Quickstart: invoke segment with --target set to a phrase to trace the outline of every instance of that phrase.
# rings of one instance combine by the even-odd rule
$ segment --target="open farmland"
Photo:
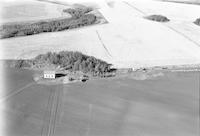
[[[94,4],[98,9],[95,10],[99,15],[105,17],[107,22],[66,31],[40,33],[36,35],[16,37],[0,40],[1,44],[0,60],[10,60],[8,63],[0,62],[0,91],[0,110],[1,116],[0,135],[4,136],[197,136],[200,132],[199,111],[200,67],[200,27],[193,23],[199,17],[200,9],[197,5],[147,0],[103,0]],[[21,7],[19,3],[9,4],[7,11],[10,7],[18,12],[11,12],[7,17],[7,22],[13,22],[21,20],[28,21],[45,18],[45,19],[57,17],[62,19],[61,12],[66,0],[45,0],[31,1]],[[107,63],[114,65],[114,69],[119,68],[113,76],[108,78],[88,77],[80,74],[88,68],[95,72],[108,70]],[[146,19],[145,16],[160,15],[169,19],[168,22],[158,22]],[[31,66],[35,66],[41,69],[23,69],[22,65],[26,67],[28,60],[20,60],[23,59],[31,59],[43,53],[34,61],[30,61]],[[9,67],[11,63],[15,66],[12,59],[18,60],[15,67]],[[46,79],[47,76],[53,76],[58,77],[55,79]],[[70,53],[67,51],[79,51],[80,53]],[[136,68],[142,67],[133,72],[131,68]],[[51,64],[54,64],[55,69],[51,69]],[[72,77],[77,75],[76,82]],[[69,69],[63,72],[59,69]],[[170,66],[166,67],[168,65],[175,65],[180,67]],[[103,63],[95,58],[105,61]],[[84,76],[89,80],[83,80]],[[81,53],[88,55],[89,56],[81,55]],[[22,11],[27,11],[25,15]],[[57,53],[61,51],[66,51],[62,53]],[[48,53],[46,52],[58,52],[56,53]],[[62,80],[60,76],[64,76]],[[74,0],[69,0],[68,3]]]
[[[103,2],[99,4],[100,8],[99,10],[108,22],[107,24],[97,25],[68,31],[48,33],[31,36],[7,39],[1,40],[2,45],[4,52],[2,59],[6,59],[29,58],[37,56],[39,54],[49,51],[71,50],[83,52],[85,54],[97,57],[113,64],[117,67],[134,67],[164,65],[196,64],[200,64],[200,27],[194,24],[195,19],[199,17],[200,8],[196,5],[191,5],[153,1],[148,1],[117,1],[111,6],[108,4]],[[151,14],[162,14],[170,19],[169,23],[162,24],[157,22],[150,21],[145,19],[144,16]]]
[[[68,14],[64,14],[63,15],[62,10],[67,8],[67,6],[54,4],[36,1],[34,0],[30,0],[26,1],[24,0],[20,0],[20,2],[10,2],[2,1],[0,3],[1,13],[1,18],[0,23],[16,22],[27,21],[32,21],[46,19],[62,17],[70,17],[70,15]]]
[[[171,73],[165,72],[164,76],[156,77],[152,79],[140,80],[136,80],[131,77],[108,79],[91,80],[85,83],[78,83],[63,85],[39,85],[32,80],[33,71],[12,69],[7,68],[3,77],[7,82],[4,97],[1,97],[1,102],[6,104],[1,110],[4,119],[3,128],[4,135],[9,136],[44,136],[49,135],[62,136],[66,135],[73,136],[114,136],[118,135],[122,136],[133,135],[164,136],[197,136],[199,131],[198,112],[199,94],[199,73],[195,72],[190,72],[186,73],[182,72],[177,72]]]
[[[68,7],[64,7],[66,8],[61,11],[61,14],[64,14],[63,18],[60,17],[48,19],[39,19],[39,18],[33,21],[22,21],[24,20],[18,22],[4,23],[0,26],[0,37],[1,39],[8,38],[23,36],[32,35],[40,33],[49,32],[55,32],[60,31],[77,28],[85,26],[94,24],[105,23],[106,21],[98,11],[90,7],[84,6],[80,4],[75,4],[77,5],[72,5]],[[26,6],[26,3],[24,3],[20,6]],[[66,15],[70,15],[70,17],[66,17]],[[43,10],[46,7],[42,7]],[[23,16],[24,15],[20,16],[23,17]]]
[[[189,40],[190,40],[197,45],[200,46],[200,28],[193,23],[199,16],[200,10],[199,5],[181,4],[164,2],[160,2],[148,0],[145,0],[145,3],[150,6],[144,6],[144,2],[134,2],[136,1],[128,2],[132,5],[133,5],[142,11],[143,11],[144,15],[160,14],[163,15],[167,16],[171,21],[170,22],[165,24],[168,28],[177,33],[178,33]]]

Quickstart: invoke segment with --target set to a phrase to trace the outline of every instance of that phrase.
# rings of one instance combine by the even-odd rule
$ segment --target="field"
[[[4,72],[3,78],[6,79],[5,90],[4,96],[1,97],[1,104],[4,103],[6,105],[1,110],[4,121],[3,131],[6,136],[19,136],[52,135],[61,136],[65,135],[74,136],[95,136],[99,135],[103,136],[130,135],[167,136],[175,136],[179,135],[186,136],[194,136],[198,135],[199,129],[198,114],[199,94],[199,73],[195,72],[190,72],[186,73],[180,72],[163,72],[164,76],[159,76],[151,79],[141,80],[136,80],[131,76],[123,78],[119,78],[92,80],[85,83],[78,83],[63,85],[55,85],[49,86],[36,84],[32,79],[34,71],[11,69],[7,68]]]
[[[66,8],[67,6],[60,5],[54,4],[49,3],[41,2],[34,0],[24,1],[26,0],[20,0],[20,2],[12,2],[14,3],[3,1],[0,2],[1,13],[1,18],[0,23],[16,22],[23,21],[32,21],[37,20],[54,18],[63,17],[70,17],[70,15],[68,14],[64,14],[63,15],[62,10]]]
[[[53,85],[37,84],[33,79],[33,75],[39,71],[18,69],[5,67],[1,61],[0,66],[0,90],[0,102],[1,124],[0,128],[1,135],[12,136],[98,136],[196,136],[200,133],[199,126],[199,103],[200,73],[196,71],[190,72],[170,72],[168,70],[154,71],[155,75],[149,76],[145,76],[145,72],[131,73],[127,76],[122,75],[116,77],[90,80],[84,83],[79,82],[67,84]],[[1,39],[1,54],[0,60],[5,59],[28,59],[47,52],[52,51],[58,52],[63,50],[74,51],[79,51],[83,53],[111,63],[118,68],[154,66],[200,64],[200,27],[192,23],[199,17],[200,9],[197,5],[166,2],[147,0],[139,0],[109,1],[96,3],[99,7],[98,11],[105,17],[108,23],[99,25],[94,25],[68,31],[44,33],[36,35],[6,39]],[[50,2],[38,1],[28,2],[24,5],[10,5],[2,11],[7,11],[11,8],[15,10],[3,14],[2,22],[10,22],[22,20],[27,21],[46,18],[62,17],[60,11],[66,6],[62,5],[62,0],[57,0],[56,4]],[[170,19],[170,21],[165,23],[161,23],[145,19],[144,17],[152,14],[160,14]]]
[[[194,64],[200,64],[200,27],[193,23],[199,16],[200,8],[196,5],[172,3],[148,0],[140,1],[126,1],[117,1],[111,4],[103,2],[98,3],[100,8],[98,9],[108,22],[107,24],[103,24],[67,31],[42,34],[24,37],[5,39],[1,41],[4,52],[2,58],[3,59],[31,58],[48,51],[53,51],[70,50],[83,52],[84,54],[91,55],[104,60],[115,65],[115,67],[133,67],[156,66],[171,65]],[[171,20],[167,23],[160,23],[147,20],[143,17],[152,14],[162,14]]]

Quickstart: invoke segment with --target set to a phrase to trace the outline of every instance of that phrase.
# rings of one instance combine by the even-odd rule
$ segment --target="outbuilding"
[[[56,72],[54,71],[44,71],[43,77],[46,79],[55,79],[55,76]]]

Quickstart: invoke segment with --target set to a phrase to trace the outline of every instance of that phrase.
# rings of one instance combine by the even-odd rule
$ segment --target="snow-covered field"
[[[108,22],[107,24],[97,25],[66,31],[51,33],[46,33],[30,36],[0,40],[4,49],[4,54],[1,59],[31,58],[41,53],[44,53],[48,51],[73,50],[79,51],[105,60],[113,64],[117,67],[132,67],[155,66],[171,65],[194,64],[200,64],[200,27],[192,23],[195,19],[199,17],[200,9],[198,5],[172,3],[148,0],[126,0],[122,1],[102,1],[98,3],[100,8],[99,10]],[[171,21],[168,23],[158,23],[144,19],[143,17],[151,14],[161,14],[168,17]]]

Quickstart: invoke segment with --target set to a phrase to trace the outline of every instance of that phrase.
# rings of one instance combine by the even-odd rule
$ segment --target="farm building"
[[[55,71],[44,71],[43,77],[46,79],[55,79],[55,73],[56,75]]]

